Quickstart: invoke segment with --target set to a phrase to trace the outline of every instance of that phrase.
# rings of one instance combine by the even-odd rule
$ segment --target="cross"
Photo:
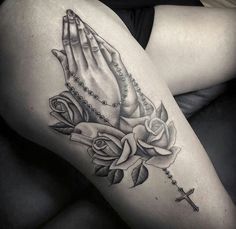
[[[199,211],[199,207],[195,205],[195,203],[191,200],[189,196],[194,193],[194,188],[189,190],[190,191],[186,192],[182,189],[184,188],[179,188],[178,190],[181,194],[181,196],[175,199],[177,200],[174,201],[179,202],[183,200],[186,200],[191,206],[193,209],[193,210],[198,212]]]

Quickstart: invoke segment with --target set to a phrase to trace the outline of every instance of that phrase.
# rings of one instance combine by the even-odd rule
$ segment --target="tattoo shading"
[[[181,195],[176,201],[186,200],[197,212],[198,208],[188,196],[194,192],[194,188],[186,193],[183,190],[172,177],[167,169],[174,163],[177,156],[181,149],[175,145],[177,131],[173,122],[169,120],[168,114],[162,101],[157,108],[142,92],[138,84],[130,73],[129,74],[117,50],[97,34],[89,25],[84,22],[71,10],[67,10],[67,15],[63,17],[63,32],[62,36],[63,50],[52,50],[52,53],[56,56],[60,63],[64,72],[66,90],[48,101],[52,111],[50,114],[58,121],[51,128],[59,133],[70,136],[70,140],[87,147],[87,152],[91,158],[94,168],[95,174],[100,177],[106,177],[111,184],[117,184],[121,182],[124,177],[126,170],[131,169],[131,175],[133,183],[133,187],[143,184],[149,177],[149,166],[153,166],[163,171],[177,188]]]

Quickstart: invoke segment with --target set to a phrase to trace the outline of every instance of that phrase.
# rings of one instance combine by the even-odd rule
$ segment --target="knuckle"
[[[92,52],[98,52],[100,50],[98,46],[94,46],[91,48]]]
[[[63,45],[69,45],[69,40],[67,39],[63,39],[62,43],[63,41]]]
[[[83,49],[88,49],[89,47],[89,46],[88,42],[83,42],[81,45]]]
[[[71,45],[75,45],[79,43],[79,41],[76,36],[72,36],[70,40],[71,44]]]

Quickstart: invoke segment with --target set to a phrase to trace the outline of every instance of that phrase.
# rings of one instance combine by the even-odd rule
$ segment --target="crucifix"
[[[194,188],[189,190],[190,191],[186,192],[182,189],[184,188],[178,188],[178,190],[181,194],[181,196],[175,199],[177,200],[174,201],[179,202],[181,202],[179,201],[185,200],[190,204],[194,211],[199,211],[199,207],[195,205],[195,203],[191,200],[189,196],[192,194],[193,194],[194,190]]]

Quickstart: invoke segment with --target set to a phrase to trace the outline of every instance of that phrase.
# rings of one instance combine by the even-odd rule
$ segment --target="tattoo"
[[[138,84],[133,77],[127,70],[123,63],[119,53],[116,49],[97,34],[89,25],[84,22],[71,10],[67,10],[67,15],[63,17],[63,30],[62,41],[64,50],[60,51],[55,49],[51,51],[57,58],[61,64],[65,77],[65,85],[67,90],[56,96],[50,99],[49,103],[52,111],[50,114],[59,122],[49,127],[62,134],[69,136],[71,141],[87,146],[87,151],[91,158],[95,168],[95,174],[100,177],[106,177],[111,184],[117,184],[121,182],[124,177],[124,170],[132,169],[131,175],[133,183],[133,187],[143,184],[149,177],[149,166],[153,166],[162,170],[177,188],[181,195],[176,201],[186,200],[197,212],[198,208],[189,197],[194,191],[193,189],[186,193],[184,191],[173,178],[168,169],[174,163],[177,156],[181,149],[175,145],[176,137],[176,129],[174,123],[169,120],[167,111],[162,103],[157,107],[143,94]]]

